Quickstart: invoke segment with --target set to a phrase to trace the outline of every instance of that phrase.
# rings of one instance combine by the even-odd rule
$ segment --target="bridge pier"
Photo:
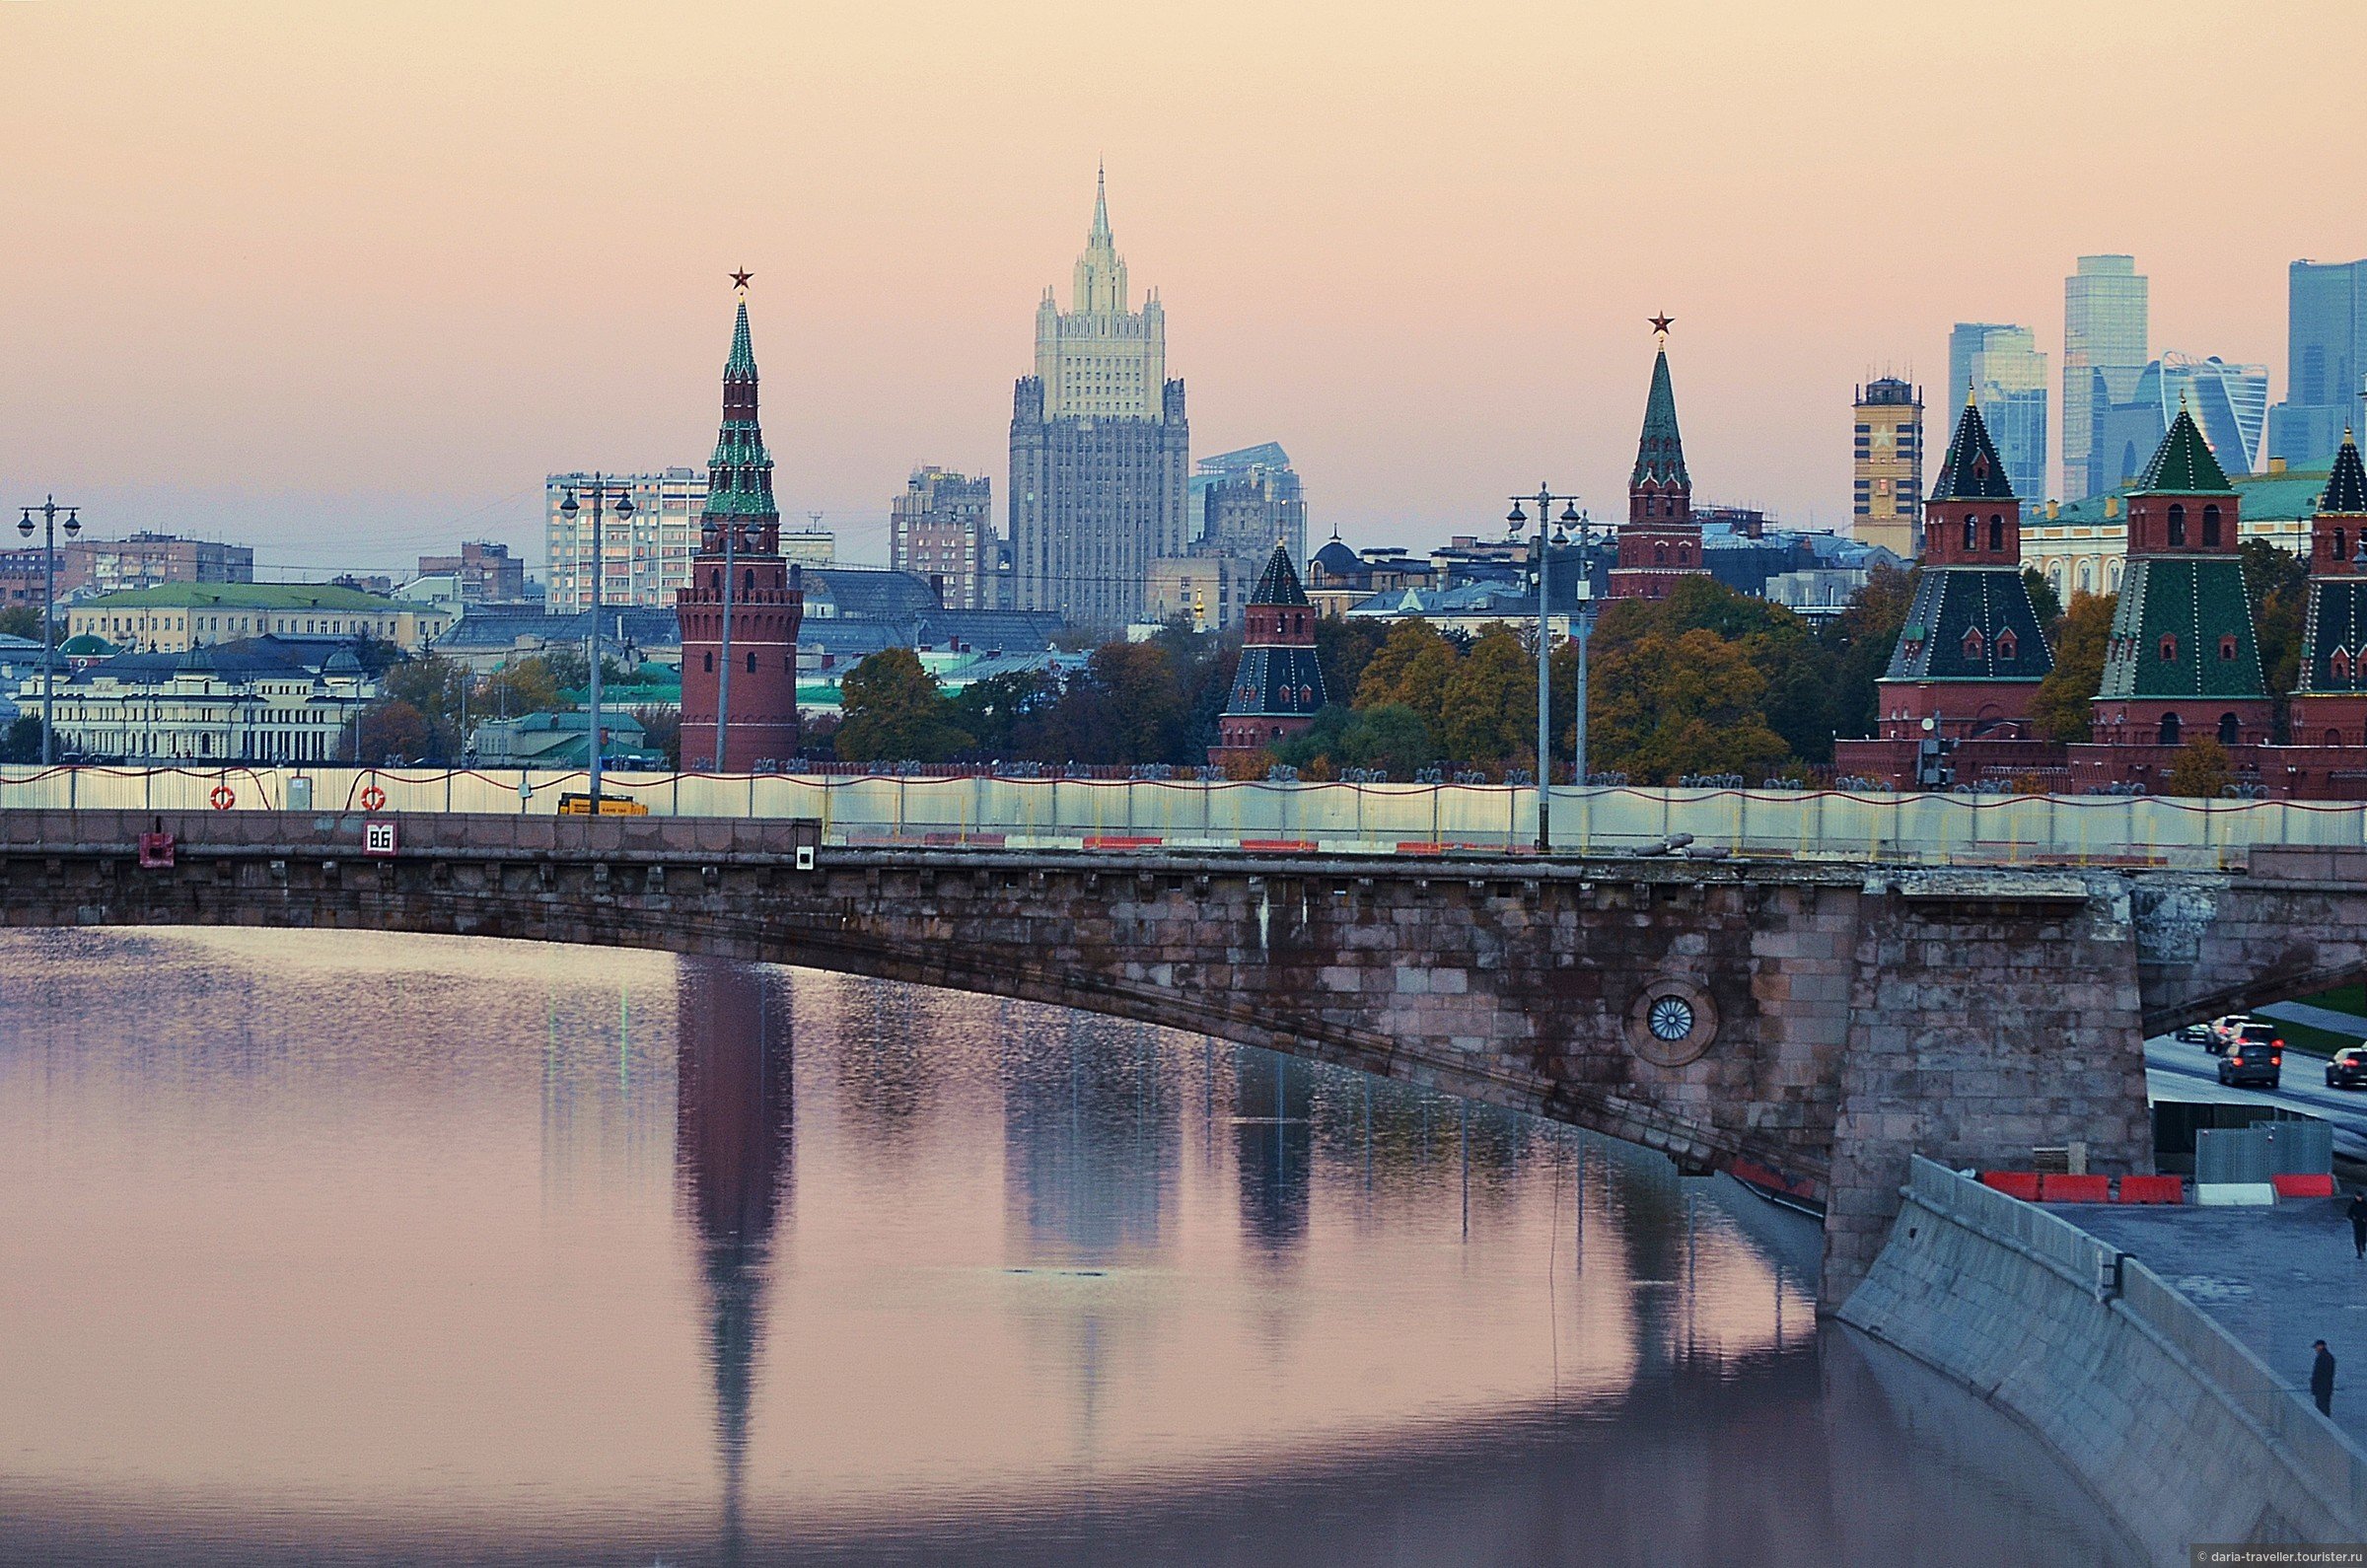
[[[1073,1007],[1325,1060],[1554,1118],[1663,1150],[1685,1170],[1755,1170],[1829,1203],[1824,1304],[1836,1307],[1879,1250],[1912,1151],[1952,1165],[2028,1165],[2032,1148],[2084,1141],[2095,1171],[2151,1170],[2141,1038],[2160,965],[2141,965],[2129,876],[2100,871],[1918,870],[1828,862],[1086,852],[826,847],[813,821],[401,815],[393,858],[366,858],[358,815],[0,811],[0,909],[9,925],[226,924],[399,930],[639,947],[802,965]],[[142,866],[139,839],[172,833],[174,864]]]

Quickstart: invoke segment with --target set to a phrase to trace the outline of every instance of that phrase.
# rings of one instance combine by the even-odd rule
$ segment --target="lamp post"
[[[1549,486],[1543,483],[1534,497],[1513,496],[1514,506],[1507,519],[1512,536],[1518,539],[1528,523],[1524,503],[1533,500],[1538,508],[1537,559],[1538,610],[1538,699],[1537,730],[1538,848],[1541,854],[1550,852],[1549,796],[1550,774],[1550,692],[1548,600],[1549,557],[1553,545],[1567,542],[1570,529],[1577,528],[1582,545],[1587,521],[1576,505],[1577,496],[1552,493]],[[1585,682],[1582,640],[1578,721],[1580,779],[1583,783]],[[1553,520],[1551,508],[1556,501],[1564,505],[1558,520]]]
[[[56,535],[60,510],[65,514],[64,528],[69,539],[79,534],[78,507],[59,508],[51,495],[39,506],[44,532],[43,668],[41,760],[44,767],[54,761],[53,701],[55,639],[54,634]],[[18,526],[20,535],[29,538],[34,534],[34,507],[27,506]]]
[[[628,520],[635,511],[627,485],[611,485],[606,475],[595,472],[590,485],[592,518],[590,607],[591,623],[588,697],[589,706],[588,770],[592,815],[600,815],[604,741],[602,722],[601,629],[602,589],[606,566],[603,538],[604,512],[612,487],[615,495],[613,514],[621,521]],[[574,487],[568,489],[559,511],[572,525],[581,510]]]

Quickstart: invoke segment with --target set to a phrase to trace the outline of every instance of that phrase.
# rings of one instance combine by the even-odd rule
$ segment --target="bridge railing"
[[[606,784],[663,816],[820,820],[832,842],[983,842],[1025,847],[1234,847],[1246,844],[1374,852],[1435,847],[1523,852],[1536,841],[1536,793],[1517,786],[786,774],[721,775],[607,772]],[[2331,847],[2367,844],[2367,806],[2339,803],[2070,796],[1559,786],[1553,792],[1554,847],[1573,852],[1615,852],[1659,845],[1676,833],[1737,855],[1937,863],[2149,864],[2213,869],[2239,864],[2256,845]],[[0,766],[0,809],[281,810],[553,814],[563,794],[586,787],[582,772],[260,767],[146,768]]]

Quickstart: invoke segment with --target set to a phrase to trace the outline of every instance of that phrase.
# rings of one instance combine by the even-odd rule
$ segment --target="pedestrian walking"
[[[2328,1347],[2327,1341],[2321,1339],[2314,1342],[2315,1357],[2311,1381],[2312,1395],[2320,1411],[2331,1417],[2331,1404],[2334,1384],[2336,1362]]]
[[[2356,1253],[2359,1258],[2367,1260],[2367,1190],[2355,1194],[2347,1207],[2346,1213],[2352,1229]]]

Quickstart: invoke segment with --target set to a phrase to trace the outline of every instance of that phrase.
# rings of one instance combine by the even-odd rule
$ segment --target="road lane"
[[[2324,1059],[2288,1049],[2278,1091],[2221,1086],[2217,1080],[2217,1058],[2200,1045],[2182,1042],[2171,1035],[2159,1035],[2145,1041],[2149,1100],[2267,1105],[2320,1117],[2333,1126],[2335,1151],[2350,1159],[2367,1161],[2367,1092],[2329,1089],[2324,1083]]]

